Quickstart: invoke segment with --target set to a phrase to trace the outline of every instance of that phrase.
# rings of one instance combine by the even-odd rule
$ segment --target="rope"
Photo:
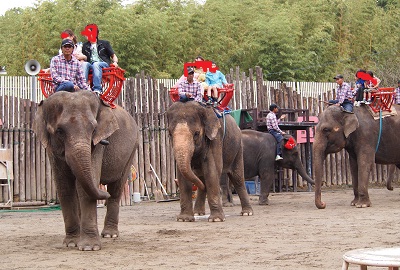
[[[375,152],[375,154],[378,150],[381,138],[382,128],[382,109],[380,109],[380,115],[379,113],[380,118],[379,116],[380,121],[379,132],[378,139]]]

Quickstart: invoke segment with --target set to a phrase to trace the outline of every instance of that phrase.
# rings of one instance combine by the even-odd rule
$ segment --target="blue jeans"
[[[281,142],[283,139],[283,135],[279,132],[275,130],[271,130],[273,129],[269,130],[269,133],[274,136],[277,142],[276,148],[276,152],[278,156],[279,155],[282,156],[281,143]]]
[[[194,100],[194,98],[189,98],[185,95],[187,94],[179,94],[179,101],[181,102],[185,102]]]
[[[63,82],[56,87],[55,92],[62,91],[75,92],[74,85],[71,81],[67,81]]]
[[[82,64],[82,68],[84,72],[86,80],[87,81],[88,79],[89,71],[92,70],[93,77],[92,81],[93,85],[92,90],[94,91],[98,91],[102,92],[102,84],[101,86],[102,78],[102,68],[106,68],[110,66],[105,62],[95,62],[92,64],[88,63],[90,62],[85,62],[83,63]]]
[[[345,111],[349,112],[353,112],[353,108],[354,106],[353,102],[347,99],[345,99],[340,105],[342,106]],[[337,104],[338,102],[338,100],[329,100],[329,103],[333,104]]]

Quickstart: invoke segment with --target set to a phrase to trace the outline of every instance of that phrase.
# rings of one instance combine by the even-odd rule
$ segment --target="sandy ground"
[[[0,212],[0,269],[201,269],[341,269],[343,254],[347,251],[358,248],[400,246],[400,188],[395,188],[394,192],[383,189],[370,189],[372,207],[361,209],[351,207],[352,189],[328,191],[323,192],[323,199],[327,204],[326,210],[318,210],[314,205],[314,192],[281,193],[271,195],[271,204],[267,206],[258,206],[256,196],[250,196],[255,215],[248,217],[239,216],[240,206],[225,208],[226,221],[221,223],[212,223],[203,218],[190,223],[176,222],[175,218],[180,209],[179,202],[142,202],[130,207],[121,207],[120,220],[120,237],[115,239],[102,239],[102,250],[95,252],[82,252],[74,248],[63,247],[64,227],[61,211]],[[101,230],[106,208],[98,208],[100,229]],[[359,269],[354,264],[348,269]],[[239,203],[238,197],[234,202]]]

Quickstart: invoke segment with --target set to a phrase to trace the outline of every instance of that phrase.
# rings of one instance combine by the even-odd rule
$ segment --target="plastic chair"
[[[0,207],[10,207],[11,209],[13,202],[13,194],[12,190],[13,168],[12,169],[13,156],[12,149],[0,149],[0,186],[5,186],[8,190],[8,201],[2,204],[0,204]]]

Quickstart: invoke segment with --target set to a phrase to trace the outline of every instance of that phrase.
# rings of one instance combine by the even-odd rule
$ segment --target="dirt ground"
[[[210,223],[204,217],[190,223],[176,222],[175,218],[180,209],[179,202],[143,202],[121,208],[120,219],[120,237],[115,239],[102,239],[102,250],[95,252],[82,252],[74,248],[63,247],[64,227],[61,211],[0,211],[0,269],[201,269],[341,269],[343,254],[347,251],[358,248],[375,247],[391,247],[400,245],[400,189],[396,188],[392,191],[376,188],[369,191],[373,207],[360,209],[349,206],[353,197],[351,189],[339,190],[327,190],[323,192],[323,199],[327,204],[326,210],[318,210],[314,205],[314,192],[305,192],[272,194],[270,206],[258,206],[256,196],[250,196],[254,211],[254,216],[240,216],[240,205],[225,209],[226,221],[221,223]],[[99,230],[101,230],[106,208],[98,208],[99,218]],[[348,269],[359,269],[354,264]],[[235,196],[235,202],[239,205],[239,199]]]

